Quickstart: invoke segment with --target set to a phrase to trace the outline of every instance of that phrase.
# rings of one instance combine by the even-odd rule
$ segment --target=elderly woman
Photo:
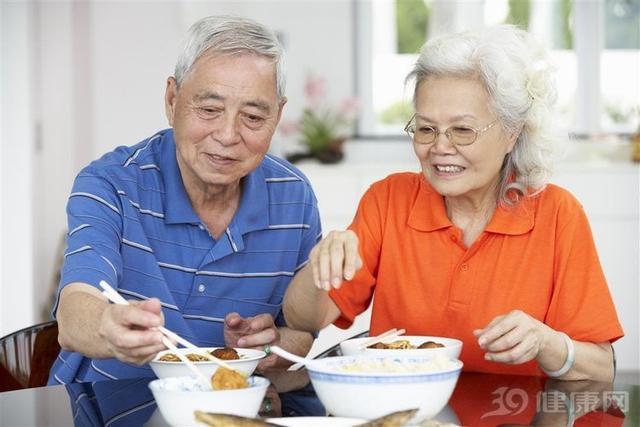
[[[623,335],[597,255],[587,218],[579,202],[568,191],[546,182],[551,171],[553,137],[551,125],[555,92],[544,51],[523,31],[511,26],[499,26],[479,31],[444,36],[427,42],[407,80],[415,80],[414,103],[416,112],[406,127],[423,173],[398,173],[372,185],[363,197],[349,231],[332,232],[311,251],[309,264],[297,274],[285,297],[284,314],[291,327],[315,332],[332,322],[345,328],[373,302],[370,331],[373,336],[392,327],[405,328],[408,334],[457,337],[464,342],[461,358],[467,371],[555,376],[564,379],[612,380],[614,367],[611,343]]]

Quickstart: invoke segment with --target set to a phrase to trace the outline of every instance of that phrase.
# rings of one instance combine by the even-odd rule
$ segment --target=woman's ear
[[[515,132],[509,134],[508,137],[508,146],[507,153],[510,153],[513,149],[517,140],[521,134],[524,126],[520,126]]]

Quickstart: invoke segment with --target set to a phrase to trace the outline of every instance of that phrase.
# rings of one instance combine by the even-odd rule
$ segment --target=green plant
[[[411,117],[413,114],[413,107],[410,101],[403,100],[399,100],[394,102],[388,106],[380,113],[378,118],[380,123],[387,124],[400,124],[404,125]]]
[[[319,112],[306,108],[303,112],[299,122],[300,133],[303,141],[307,146],[311,153],[316,153],[329,147],[332,142],[340,138],[344,138],[343,130],[351,123],[343,117],[329,110]]]
[[[396,17],[397,39],[397,53],[404,54],[415,54],[425,42],[428,28],[429,16],[429,9],[423,0],[396,0]]]
[[[337,150],[341,144],[352,133],[352,125],[359,107],[358,99],[351,97],[345,98],[337,108],[326,105],[325,100],[326,96],[324,78],[308,75],[305,82],[305,92],[307,105],[298,121],[294,122],[282,122],[279,128],[280,132],[286,135],[295,133],[299,134],[302,143],[306,145],[310,153],[315,154],[328,149]]]

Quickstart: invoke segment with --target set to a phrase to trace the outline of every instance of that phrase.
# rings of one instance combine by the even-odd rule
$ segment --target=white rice
[[[401,359],[401,358],[359,362],[355,363],[345,364],[336,368],[341,372],[366,373],[426,373],[444,371],[452,369],[456,367],[456,363],[443,355],[438,355],[433,359],[423,362],[413,362]]]

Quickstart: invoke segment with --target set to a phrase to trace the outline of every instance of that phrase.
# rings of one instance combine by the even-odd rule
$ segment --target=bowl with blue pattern
[[[316,393],[328,412],[333,416],[373,419],[393,412],[415,408],[419,410],[414,419],[416,421],[431,418],[437,414],[445,407],[451,396],[455,387],[463,365],[461,361],[443,356],[372,356],[360,354],[351,356],[330,357],[313,361],[307,365],[310,378]]]
[[[158,379],[150,382],[149,387],[153,395],[159,410],[166,422],[173,426],[199,425],[195,419],[194,414],[196,410],[221,414],[226,414],[254,418],[258,413],[270,382],[265,378],[252,376],[247,379],[248,387],[237,389],[213,390],[208,384],[204,384],[198,379],[187,376]]]
[[[164,356],[175,353],[169,349],[161,352],[150,362],[150,366],[158,378],[163,378],[187,376],[196,376],[182,361],[165,361],[161,360]],[[240,359],[232,360],[224,360],[230,367],[247,377],[253,374],[260,360],[266,357],[266,352],[261,350],[245,348],[234,348]],[[217,362],[209,360],[202,360],[198,361],[191,359],[208,379],[214,374],[218,367]],[[177,350],[188,359],[190,354],[194,354],[199,355],[205,351],[210,352],[221,349],[223,347],[204,347],[199,349],[183,348]]]

